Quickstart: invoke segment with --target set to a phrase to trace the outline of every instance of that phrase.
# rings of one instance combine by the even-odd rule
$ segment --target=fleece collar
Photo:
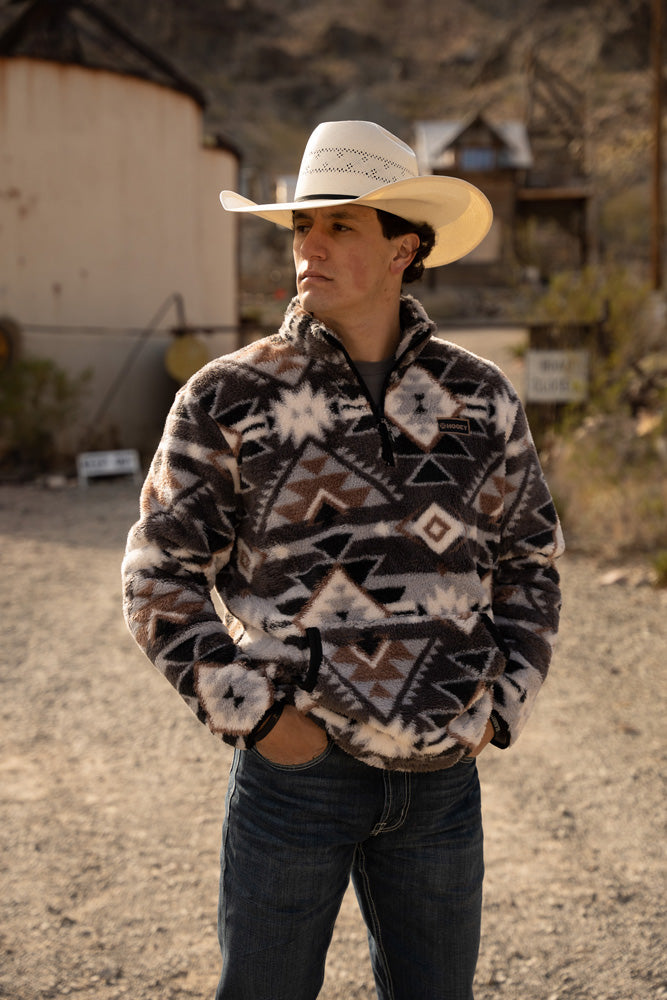
[[[340,349],[337,353],[341,360],[345,357],[343,346],[339,339],[328,327],[302,308],[297,297],[294,297],[287,308],[279,335],[292,342],[299,342],[307,353],[331,355],[332,344],[339,345]],[[410,363],[421,351],[427,342],[436,332],[436,326],[430,319],[420,302],[410,295],[402,295],[400,302],[400,318],[402,334],[395,356],[404,363]]]

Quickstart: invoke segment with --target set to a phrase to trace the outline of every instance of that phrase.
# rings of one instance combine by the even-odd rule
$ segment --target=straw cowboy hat
[[[465,256],[480,243],[489,230],[492,220],[492,209],[486,197],[473,185],[459,178],[418,174],[416,155],[409,146],[377,124],[359,120],[321,123],[311,135],[303,156],[293,202],[280,204],[257,204],[235,192],[225,190],[220,193],[221,202],[226,211],[250,213],[288,228],[292,228],[292,212],[297,209],[327,207],[343,204],[357,204],[386,211],[415,224],[429,223],[436,232],[436,245],[424,262],[426,267],[444,265]]]

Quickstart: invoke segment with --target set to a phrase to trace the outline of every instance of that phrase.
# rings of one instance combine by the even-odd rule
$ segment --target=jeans
[[[483,872],[483,852],[479,780],[474,759],[464,760],[449,769],[425,773],[385,771],[361,763],[331,744],[320,756],[304,765],[284,766],[268,762],[256,749],[236,752],[231,770],[223,831],[218,925],[223,968],[215,1000],[315,1000],[322,986],[327,951],[342,900],[351,875],[368,931],[371,960],[379,1000],[470,1000],[479,944]]]

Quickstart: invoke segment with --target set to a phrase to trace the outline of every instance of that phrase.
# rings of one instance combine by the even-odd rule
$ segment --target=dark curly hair
[[[390,239],[411,233],[415,233],[420,238],[420,243],[413,260],[403,274],[403,284],[408,284],[417,281],[422,277],[425,266],[424,262],[435,245],[436,237],[435,231],[428,223],[416,224],[383,210],[376,209],[384,237]]]

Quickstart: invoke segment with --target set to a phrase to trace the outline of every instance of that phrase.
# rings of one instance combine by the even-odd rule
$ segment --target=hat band
[[[346,200],[355,199],[362,196],[357,195],[335,194],[317,194],[301,196],[294,200],[300,202],[325,199],[330,200]]]

